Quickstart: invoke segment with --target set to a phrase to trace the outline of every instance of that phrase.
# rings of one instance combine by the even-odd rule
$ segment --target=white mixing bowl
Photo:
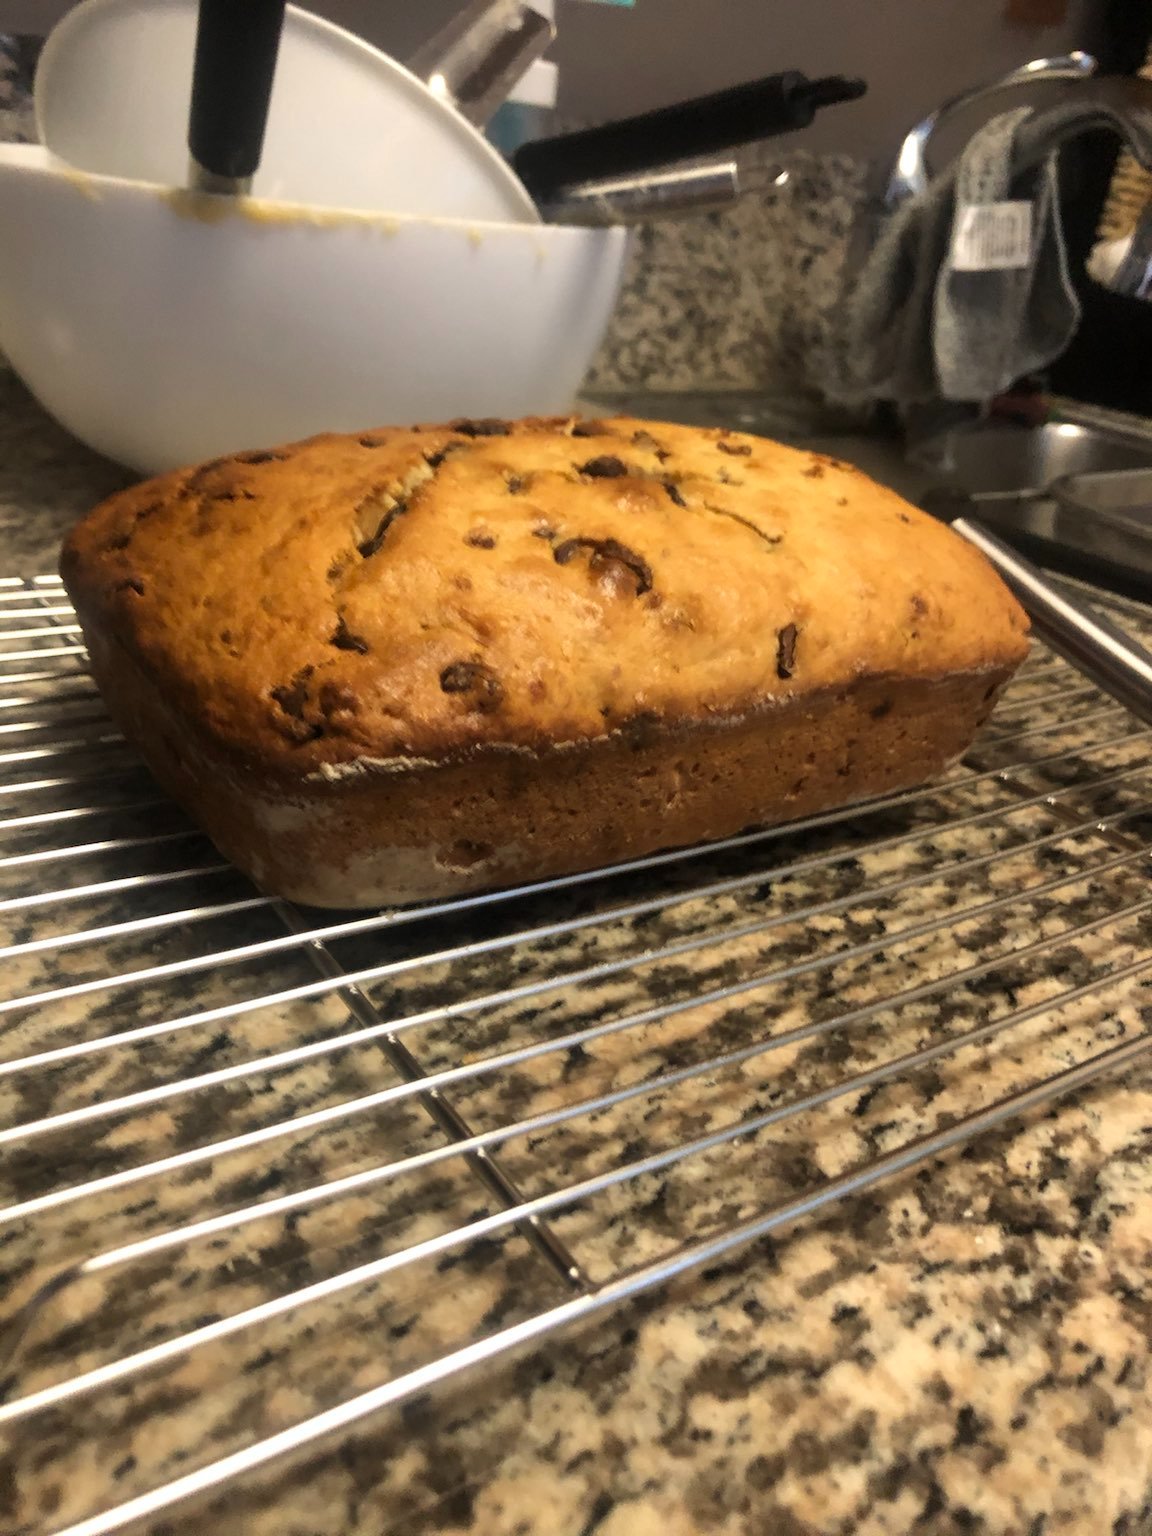
[[[253,183],[256,196],[317,206],[540,223],[538,210],[514,172],[482,134],[400,64],[352,33],[295,6],[286,7],[261,161]],[[189,111],[199,0],[85,0],[68,11],[46,40],[35,75],[35,107],[40,141],[62,160],[85,171],[172,186],[187,185]]]
[[[78,173],[38,146],[0,144],[0,348],[45,408],[79,439],[143,474],[321,431],[463,416],[515,416],[568,410],[610,319],[628,246],[626,231],[363,214],[191,194],[137,182]]]

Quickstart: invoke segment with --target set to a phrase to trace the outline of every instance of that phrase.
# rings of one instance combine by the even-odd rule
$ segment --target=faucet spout
[[[1096,77],[1069,90],[1064,99],[1043,112],[1038,112],[1023,124],[1017,134],[1016,164],[1020,170],[1038,164],[1061,145],[1088,132],[1107,129],[1118,135],[1142,167],[1152,171],[1152,81],[1141,76],[1108,75]]]
[[[949,99],[919,122],[904,138],[885,190],[883,202],[887,210],[892,211],[909,198],[926,191],[929,179],[927,153],[929,144],[941,122],[957,110],[988,96],[1041,80],[1061,80],[1086,81],[1096,73],[1097,61],[1093,56],[1080,50],[1068,54],[1032,60],[1011,71],[1006,75],[963,92]]]

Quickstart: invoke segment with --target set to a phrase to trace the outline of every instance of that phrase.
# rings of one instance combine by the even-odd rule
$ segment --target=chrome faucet
[[[1086,90],[1110,92],[1113,86],[1130,84],[1128,77],[1097,76],[1097,60],[1081,50],[1066,54],[1033,60],[1011,70],[1005,75],[956,94],[922,119],[904,137],[894,161],[873,162],[867,177],[864,201],[851,236],[845,270],[851,276],[862,272],[890,216],[913,198],[926,192],[932,179],[928,161],[929,146],[941,124],[955,112],[986,98],[1002,94],[1010,96],[1015,89],[1042,81],[1065,82],[1078,101]],[[1138,78],[1130,82],[1146,93],[1152,92],[1149,83]],[[1133,144],[1138,159],[1144,160],[1144,154]],[[1152,93],[1143,98],[1152,106]],[[1042,159],[1047,150],[1042,150],[1035,158]],[[1152,134],[1147,145],[1152,153]]]
[[[1093,131],[1107,129],[1117,134],[1143,168],[1152,170],[1152,80],[1136,75],[1098,75],[1071,86],[1051,107],[1040,110],[1022,124],[1017,134],[1017,166],[1022,170],[1036,165],[1064,143]],[[1075,112],[1060,109],[1075,106]]]
[[[857,289],[870,277],[870,264],[890,231],[897,244],[907,232],[893,227],[916,214],[909,202],[931,193],[933,179],[925,154],[940,123],[958,108],[988,96],[1003,94],[1011,106],[1021,87],[1041,79],[1053,82],[1052,97],[1022,118],[1013,135],[1010,174],[1013,178],[1043,165],[1062,145],[1104,128],[1117,135],[1144,168],[1152,172],[1152,79],[1136,76],[1096,74],[1096,61],[1086,54],[1071,54],[1057,58],[1034,61],[993,82],[960,94],[924,119],[905,137],[895,164],[873,165],[871,179],[858,210],[843,269],[847,287]],[[1127,290],[1152,299],[1152,201],[1132,243],[1132,259],[1124,264],[1123,276],[1132,284]],[[845,367],[842,338],[828,345],[827,368],[834,395]],[[885,244],[882,261],[890,262],[895,245]]]
[[[1091,55],[1071,54],[1059,59],[1033,61],[998,81],[962,94],[922,121],[904,140],[895,166],[887,181],[882,205],[890,213],[930,184],[924,151],[942,118],[960,105],[1040,79],[1065,80],[1067,86],[1050,105],[1036,111],[1017,131],[1013,166],[1019,171],[1035,166],[1063,144],[1092,131],[1107,129],[1117,134],[1143,168],[1152,171],[1152,80],[1140,75],[1099,75]]]
[[[969,89],[951,98],[920,121],[903,140],[883,195],[884,208],[892,212],[906,200],[925,191],[929,181],[927,154],[929,143],[941,122],[956,110],[984,98],[1018,86],[1044,80],[1062,80],[1083,81],[1096,74],[1097,60],[1091,55],[1078,50],[1068,54],[1034,60],[1018,67],[998,79]]]

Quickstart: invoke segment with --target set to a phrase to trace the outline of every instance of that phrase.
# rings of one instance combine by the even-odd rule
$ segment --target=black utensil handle
[[[224,179],[250,178],[259,166],[286,0],[199,0],[199,17],[194,66],[188,144],[193,159],[205,170]]]
[[[629,174],[720,151],[808,126],[819,108],[859,97],[866,89],[864,82],[834,77],[812,81],[799,71],[788,71],[580,132],[527,142],[516,152],[512,163],[533,197],[546,198],[564,186],[585,181]]]
[[[959,517],[950,525],[988,557],[1029,614],[1035,633],[1068,662],[1140,718],[1152,724],[1152,655],[1109,619],[1057,587],[1037,569],[978,522]]]

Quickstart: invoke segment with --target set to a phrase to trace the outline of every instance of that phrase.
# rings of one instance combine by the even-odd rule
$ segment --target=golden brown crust
[[[226,760],[252,765],[282,786],[336,774],[363,759],[443,761],[510,746],[539,753],[649,727],[659,732],[747,718],[876,676],[924,682],[956,676],[1006,676],[1027,651],[1024,614],[980,555],[955,535],[851,467],[747,435],[622,419],[590,423],[560,419],[402,429],[321,438],[165,475],[106,501],[69,536],[60,566],[87,633],[113,634],[181,720]]]
[[[446,897],[479,889],[557,876],[733,834],[750,825],[775,823],[910,786],[933,776],[963,751],[990,710],[1011,669],[944,679],[864,680],[844,689],[819,691],[759,717],[646,732],[636,731],[543,752],[507,752],[485,747],[468,760],[387,773],[369,770],[285,787],[257,768],[242,769],[186,724],[115,637],[93,634],[92,662],[95,675],[125,733],[138,743],[157,777],[198,819],[221,850],[267,891],[321,907],[359,907]]]

